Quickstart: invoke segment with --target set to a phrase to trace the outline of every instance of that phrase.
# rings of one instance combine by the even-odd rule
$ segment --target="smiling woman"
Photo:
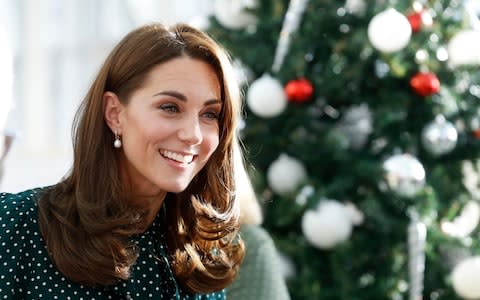
[[[238,237],[239,208],[234,196],[233,159],[233,145],[237,143],[235,131],[240,110],[239,93],[226,52],[206,34],[186,25],[166,27],[156,23],[133,30],[115,47],[100,70],[77,113],[74,129],[74,158],[70,174],[54,186],[33,189],[17,194],[0,194],[0,222],[4,228],[0,237],[0,259],[5,262],[1,272],[0,298],[36,299],[40,297],[70,299],[118,299],[124,297],[168,299],[224,299],[223,289],[235,278],[244,253],[243,242]]]
[[[186,56],[181,56],[157,66],[150,71],[142,87],[133,92],[127,104],[125,106],[114,92],[106,92],[104,96],[106,121],[111,130],[116,133],[123,146],[120,159],[121,173],[132,190],[144,195],[155,195],[166,190],[177,193],[183,191],[195,176],[205,165],[219,144],[219,117],[222,107],[220,96],[221,90],[218,78],[213,68],[204,61]]]

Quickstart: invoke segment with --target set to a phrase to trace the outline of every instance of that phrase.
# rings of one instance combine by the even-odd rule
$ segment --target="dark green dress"
[[[136,264],[132,267],[131,276],[128,280],[111,287],[92,288],[78,284],[67,279],[54,267],[47,253],[46,247],[39,230],[37,200],[44,189],[34,189],[17,194],[0,193],[0,299],[145,299],[189,299],[218,300],[225,299],[224,291],[202,295],[198,294],[193,295],[186,292],[177,284],[164,251],[163,235],[157,219],[148,230],[134,239],[140,250]]]

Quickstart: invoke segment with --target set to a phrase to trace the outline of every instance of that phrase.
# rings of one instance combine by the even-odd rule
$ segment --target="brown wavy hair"
[[[74,154],[73,165],[69,173],[62,181],[48,189],[39,201],[39,225],[50,255],[57,268],[70,280],[90,286],[111,285],[129,277],[130,270],[138,255],[138,251],[128,240],[138,230],[143,208],[133,204],[119,176],[119,155],[112,145],[114,136],[104,120],[103,105],[103,95],[107,90],[116,93],[123,103],[127,104],[132,93],[142,85],[149,72],[153,67],[180,56],[186,56],[201,60],[212,66],[218,77],[221,87],[222,110],[219,117],[220,137],[218,146],[205,166],[193,179],[185,191],[177,194],[168,193],[165,199],[167,249],[174,273],[182,286],[190,292],[210,292],[224,288],[234,279],[244,254],[243,242],[236,237],[238,231],[239,207],[234,195],[233,160],[233,146],[236,141],[236,126],[240,110],[240,95],[227,53],[208,35],[185,24],[168,27],[156,23],[141,27],[129,33],[112,51],[99,71],[76,115],[73,127],[73,142]]]

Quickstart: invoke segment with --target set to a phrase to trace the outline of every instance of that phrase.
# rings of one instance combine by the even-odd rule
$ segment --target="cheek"
[[[204,149],[207,155],[207,158],[209,158],[217,148],[219,144],[219,138],[218,134],[210,134],[204,141]]]
[[[137,146],[142,145],[145,147],[149,147],[155,144],[160,140],[162,140],[170,136],[174,130],[169,127],[168,124],[153,120],[149,119],[145,119],[144,121],[137,122],[134,127],[132,125],[132,130],[131,135],[133,135],[136,140]]]

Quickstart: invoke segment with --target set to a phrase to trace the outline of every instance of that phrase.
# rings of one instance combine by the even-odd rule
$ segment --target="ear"
[[[104,114],[104,118],[107,124],[113,132],[117,132],[118,134],[122,134],[121,118],[121,114],[123,110],[123,105],[120,101],[118,97],[115,93],[108,91],[104,93],[103,98]]]

